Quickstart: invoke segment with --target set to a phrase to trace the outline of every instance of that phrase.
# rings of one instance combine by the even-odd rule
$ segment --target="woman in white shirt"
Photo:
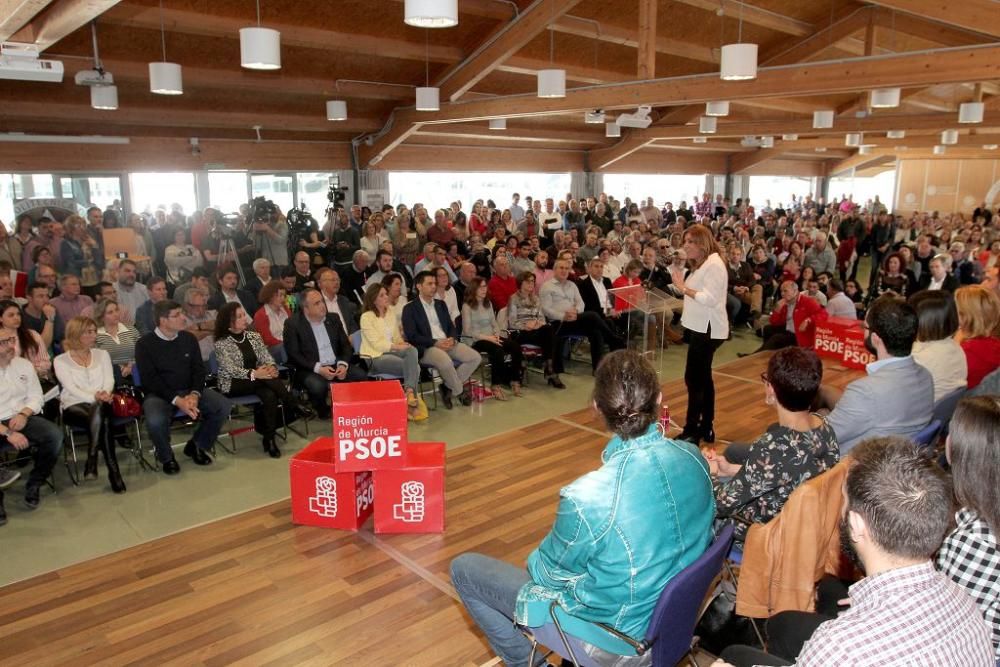
[[[364,311],[360,319],[361,341],[360,355],[368,359],[370,372],[390,374],[403,377],[403,386],[406,394],[409,418],[414,418],[419,408],[418,389],[420,368],[417,350],[403,339],[399,318],[395,314],[389,306],[388,291],[382,283],[369,285],[365,292],[363,306]]]
[[[84,472],[84,479],[97,479],[97,456],[99,451],[104,457],[112,490],[116,493],[124,493],[126,488],[117,463],[115,448],[110,439],[111,401],[115,378],[109,353],[95,347],[98,326],[94,320],[84,317],[74,317],[67,323],[63,348],[68,350],[54,359],[54,371],[61,386],[60,401],[64,421],[69,425],[85,429],[89,432],[89,446]]]
[[[692,269],[685,279],[683,269],[671,267],[672,284],[685,296],[681,323],[688,333],[689,341],[684,380],[688,390],[688,401],[686,423],[679,438],[698,444],[701,439],[710,444],[714,442],[715,389],[712,374],[712,365],[715,352],[730,335],[726,306],[728,290],[728,271],[711,231],[705,225],[695,224],[684,232],[684,250]]]
[[[166,279],[170,284],[177,286],[189,280],[194,269],[203,265],[204,261],[201,252],[191,244],[187,243],[185,230],[180,229],[175,233],[174,242],[165,249],[164,260],[167,271]]]
[[[953,391],[967,387],[967,366],[965,353],[961,346],[953,337],[958,329],[958,316],[954,297],[950,292],[929,290],[923,290],[913,295],[909,301],[918,314],[918,332],[912,350],[914,360],[929,371],[933,379],[935,403]]]

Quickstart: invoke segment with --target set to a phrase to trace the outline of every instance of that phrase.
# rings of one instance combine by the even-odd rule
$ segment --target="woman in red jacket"
[[[262,304],[253,317],[254,328],[261,336],[271,355],[278,364],[287,364],[287,357],[283,344],[283,329],[285,321],[291,315],[285,301],[286,292],[282,284],[276,280],[272,280],[261,289],[258,296],[258,302]]]
[[[997,333],[1000,328],[1000,300],[995,291],[981,285],[970,285],[959,288],[955,293],[955,299],[959,321],[959,339],[967,361],[967,387],[972,390],[990,373],[1000,367],[1000,338]]]

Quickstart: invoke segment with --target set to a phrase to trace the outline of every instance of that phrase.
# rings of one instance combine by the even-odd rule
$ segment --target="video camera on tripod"
[[[327,217],[330,211],[342,207],[346,197],[346,193],[349,188],[345,186],[339,187],[330,184],[327,194],[328,204],[324,213]]]

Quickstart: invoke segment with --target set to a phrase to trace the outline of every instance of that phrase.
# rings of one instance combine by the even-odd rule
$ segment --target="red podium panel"
[[[876,361],[877,357],[868,350],[864,344],[864,330],[859,326],[848,331],[845,340],[844,354],[842,360],[843,365],[849,368],[863,370],[870,363]]]
[[[379,498],[376,504],[374,528],[376,533],[432,533],[444,531],[445,444],[440,442],[426,443],[411,442],[408,446],[407,465],[403,468],[378,470],[374,472],[375,487]]]
[[[829,318],[825,321],[817,323],[815,327],[815,350],[818,355],[843,360],[847,338],[850,334],[850,329],[860,329],[860,321],[843,318]]]
[[[336,448],[332,438],[318,438],[290,459],[290,473],[293,523],[298,524],[357,531],[373,513],[373,481],[371,472],[335,472]]]
[[[407,410],[405,397],[400,383],[387,381],[338,384],[332,385],[332,430],[337,455],[336,464],[338,472],[373,470],[402,467],[406,464],[407,436]]]

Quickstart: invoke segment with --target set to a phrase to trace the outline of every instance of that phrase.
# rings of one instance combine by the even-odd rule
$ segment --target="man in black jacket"
[[[180,469],[170,446],[170,424],[178,410],[199,423],[192,438],[185,446],[184,453],[198,465],[209,465],[213,461],[206,451],[212,448],[223,425],[231,411],[232,405],[229,400],[214,390],[205,388],[205,370],[198,342],[192,334],[184,330],[186,323],[182,308],[176,301],[164,300],[154,305],[154,315],[157,326],[154,331],[142,337],[135,346],[136,361],[142,386],[146,394],[143,405],[148,430],[165,475],[175,475]]]
[[[580,279],[577,284],[582,299],[584,303],[584,312],[593,312],[600,316],[611,329],[620,337],[624,337],[626,332],[626,324],[614,310],[614,296],[608,292],[612,287],[611,281],[603,276],[604,262],[599,257],[595,257],[587,263],[587,275]]]
[[[360,366],[351,363],[354,351],[341,319],[337,314],[328,312],[323,296],[317,289],[307,288],[299,296],[300,310],[286,320],[284,325],[283,340],[289,364],[295,371],[294,382],[305,389],[317,413],[322,414],[328,410],[326,400],[330,393],[330,383],[336,382],[364,381],[368,375]]]
[[[208,302],[208,309],[218,311],[226,302],[238,301],[251,318],[258,308],[256,296],[247,290],[238,288],[239,276],[234,267],[230,266],[219,271],[219,280],[220,290],[212,295]]]

